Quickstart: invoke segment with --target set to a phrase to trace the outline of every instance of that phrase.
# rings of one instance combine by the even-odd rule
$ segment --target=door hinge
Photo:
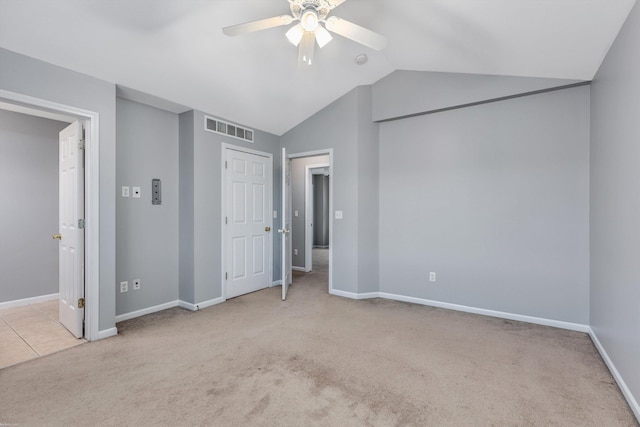
[[[85,227],[85,219],[78,219],[78,229],[84,229]]]
[[[228,161],[225,161],[225,169],[228,169]]]
[[[85,308],[85,300],[84,298],[80,298],[79,300],[78,298],[78,308]]]
[[[225,217],[225,224],[228,224],[228,217]]]
[[[225,280],[228,280],[228,274],[229,273],[225,272]]]

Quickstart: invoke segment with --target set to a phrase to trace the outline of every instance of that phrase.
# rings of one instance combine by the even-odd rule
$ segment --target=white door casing
[[[314,226],[315,222],[314,213],[314,199],[313,176],[313,169],[323,168],[329,168],[331,163],[319,163],[317,164],[310,164],[305,166],[305,249],[305,261],[304,268],[306,272],[312,271],[313,261],[312,262]]]
[[[225,235],[224,239],[225,279],[224,298],[230,298],[266,288],[271,285],[272,271],[271,259],[272,243],[271,239],[272,181],[272,158],[267,155],[261,155],[229,148],[224,148],[224,219]]]
[[[72,334],[79,338],[83,336],[84,306],[84,224],[79,223],[84,221],[84,154],[81,122],[75,121],[59,133],[59,230],[56,236],[59,240],[59,320]]]
[[[292,253],[291,230],[291,160],[288,158],[286,148],[282,147],[282,228],[278,230],[281,234],[281,246],[282,250],[281,263],[282,301],[286,300],[289,285],[292,283]]]

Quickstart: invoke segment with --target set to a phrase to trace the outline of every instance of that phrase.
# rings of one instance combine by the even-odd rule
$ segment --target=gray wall
[[[59,203],[58,180],[58,134],[68,123],[0,110],[0,207],[0,283],[0,302],[10,301],[58,293],[58,241],[52,239],[51,235],[58,232]]]
[[[640,398],[640,371],[637,364],[640,359],[640,264],[639,260],[640,248],[639,232],[640,228],[640,128],[638,124],[640,107],[640,59],[637,54],[640,49],[640,9],[637,4],[632,10],[624,26],[605,59],[592,84],[591,139],[591,326],[637,402]]]
[[[519,77],[452,73],[409,71],[399,70],[390,74],[373,85],[373,119],[377,121],[483,101],[508,96],[553,88],[580,82],[576,80]]]
[[[312,245],[320,247],[328,247],[329,243],[330,203],[329,199],[330,191],[330,177],[323,174],[313,175],[313,232]]]
[[[377,291],[377,269],[369,267],[377,262],[377,244],[370,243],[377,240],[377,204],[370,206],[377,199],[377,179],[367,179],[375,176],[378,160],[377,139],[374,131],[377,126],[371,120],[371,87],[358,87],[345,95],[282,136],[282,145],[292,154],[333,148],[333,209],[343,211],[343,220],[333,220],[332,265],[333,289],[355,293],[362,292]],[[359,206],[365,202],[364,208]]]
[[[305,241],[305,226],[306,222],[305,201],[305,174],[307,165],[316,164],[329,163],[329,156],[314,156],[312,157],[298,158],[292,159],[291,166],[292,219],[292,231],[291,235],[292,241],[292,250],[298,249],[298,256],[293,251],[292,260],[293,267],[305,268],[305,263],[306,250]],[[298,211],[298,217],[294,216],[296,211]]]
[[[380,124],[380,290],[384,292],[549,319],[587,324],[589,303],[589,224],[589,87],[576,88]],[[429,271],[438,273],[436,283],[427,281]]]
[[[279,198],[280,154],[279,137],[255,129],[254,144],[203,130],[205,114],[197,110],[192,113],[183,113],[180,118],[180,125],[190,126],[193,122],[193,135],[188,128],[180,130],[180,164],[181,190],[186,192],[184,198],[180,199],[181,215],[183,208],[186,216],[180,220],[180,276],[187,280],[180,285],[180,294],[184,301],[195,304],[218,298],[222,295],[221,211],[222,193],[222,143],[226,143],[268,153],[273,155],[274,210],[277,210]],[[279,276],[279,241],[275,232],[273,236],[274,256],[274,277]],[[187,270],[193,262],[193,278],[191,283],[191,273]],[[273,229],[278,226],[275,221]]]
[[[0,89],[23,94],[99,113],[99,129],[100,133],[99,150],[100,163],[99,168],[100,193],[99,214],[100,218],[99,329],[106,330],[115,326],[115,178],[116,171],[115,158],[115,85],[89,76],[72,71],[0,48]]]
[[[116,287],[116,314],[122,314],[178,300],[178,115],[149,106],[118,98],[116,103],[117,121],[117,170],[116,185],[118,190],[123,186],[141,186],[141,198],[122,198],[119,190],[116,202],[117,209],[116,254],[116,282],[129,281],[129,291],[121,294]],[[162,205],[151,205],[151,181],[154,177],[161,179]],[[141,289],[133,291],[133,279],[141,279]]]

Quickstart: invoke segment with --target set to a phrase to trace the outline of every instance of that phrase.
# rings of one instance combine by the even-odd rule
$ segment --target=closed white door
[[[282,180],[282,228],[278,230],[281,234],[282,260],[281,259],[282,282],[282,301],[286,300],[286,298],[289,286],[292,282],[292,253],[291,230],[291,161],[287,155],[286,148],[282,148],[282,163],[283,167]]]
[[[272,221],[270,212],[272,207],[272,158],[226,148],[225,156],[225,297],[230,298],[265,288],[271,284],[271,229]]]
[[[83,161],[84,153],[82,143],[82,128],[80,122],[75,122],[59,133],[59,232],[53,236],[59,240],[59,320],[72,334],[79,338],[83,336],[84,304],[84,177]]]

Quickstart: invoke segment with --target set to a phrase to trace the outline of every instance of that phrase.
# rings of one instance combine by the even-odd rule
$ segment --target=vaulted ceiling
[[[113,83],[175,102],[225,119],[280,135],[355,87],[373,83],[396,69],[591,80],[636,0],[348,0],[331,13],[387,36],[388,44],[384,50],[377,52],[336,35],[331,43],[316,52],[315,63],[310,70],[300,71],[297,65],[297,49],[285,39],[286,26],[232,38],[223,35],[221,29],[226,26],[290,13],[286,0],[0,0],[0,47],[94,76]],[[370,58],[365,65],[357,65],[353,59],[362,52]]]

